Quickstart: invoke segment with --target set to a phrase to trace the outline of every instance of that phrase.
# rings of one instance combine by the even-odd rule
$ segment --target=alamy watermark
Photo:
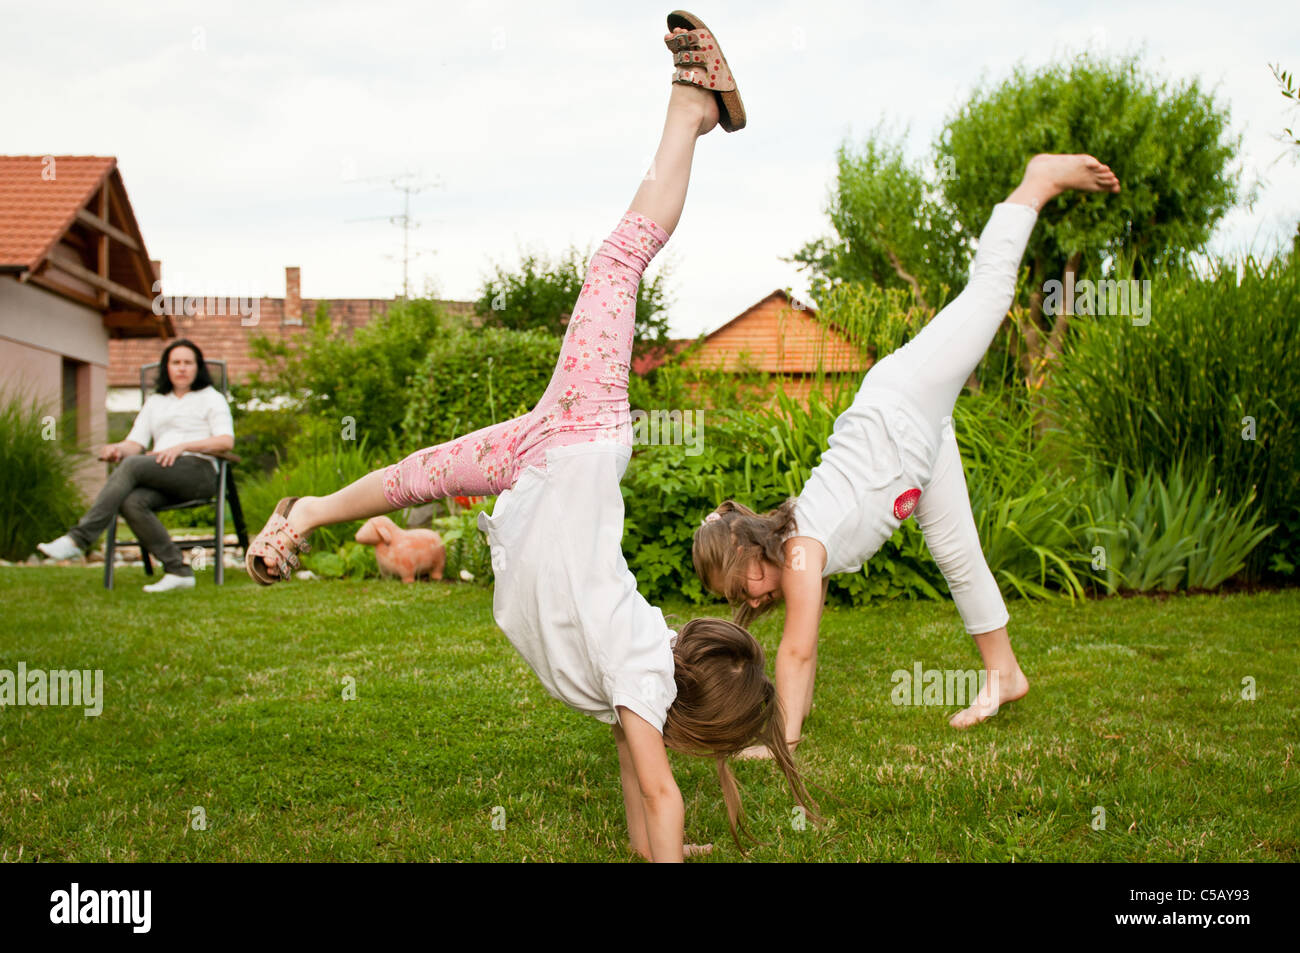
[[[82,889],[79,883],[72,882],[69,890],[56,890],[50,894],[51,907],[49,918],[51,923],[68,925],[85,924],[109,925],[114,924],[131,925],[133,933],[148,933],[151,928],[151,890],[100,890]]]
[[[916,661],[911,672],[902,669],[896,670],[890,675],[894,686],[891,692],[891,700],[894,705],[965,707],[974,705],[978,698],[990,715],[995,714],[999,703],[999,675],[998,671],[971,670],[924,669],[921,661]]]
[[[16,670],[0,669],[0,709],[13,706],[63,706],[84,707],[85,717],[97,717],[103,712],[103,670],[56,670],[28,669],[25,662],[19,662]]]
[[[1151,280],[1075,279],[1073,272],[1067,272],[1065,282],[1053,278],[1044,283],[1043,311],[1048,317],[1063,313],[1065,303],[1070,302],[1072,314],[1089,316],[1096,315],[1129,316],[1133,326],[1145,326],[1150,323],[1151,305]]]
[[[238,316],[242,327],[254,327],[260,323],[261,296],[252,294],[200,295],[165,295],[161,293],[162,285],[161,279],[152,283],[152,311],[157,316],[170,315],[176,317],[211,317]],[[168,283],[195,286],[197,282],[169,276]]]
[[[680,445],[685,447],[684,452],[688,457],[703,453],[704,410],[668,410],[656,409],[651,411],[639,410],[632,411],[631,418],[634,445]]]

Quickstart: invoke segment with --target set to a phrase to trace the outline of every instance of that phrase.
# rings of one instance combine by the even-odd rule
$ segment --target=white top
[[[154,450],[163,450],[178,444],[219,435],[234,436],[232,417],[228,403],[215,386],[208,386],[198,390],[190,390],[181,398],[174,393],[149,395],[138,415],[126,439],[148,450],[152,441]],[[216,459],[206,454],[183,450],[182,455],[194,455],[209,460],[216,469]]]
[[[640,595],[622,552],[624,505],[619,485],[632,449],[614,442],[592,442],[547,450],[545,471],[529,466],[511,489],[499,494],[492,516],[481,513],[477,525],[488,535],[495,577],[493,614],[497,623],[551,695],[575,709],[612,725],[618,720],[616,706],[625,706],[660,731],[676,693],[672,647],[676,637],[659,611]]]
[[[921,413],[909,401],[892,391],[862,386],[850,407],[837,418],[827,447],[797,500],[794,512],[798,535],[817,539],[826,549],[827,558],[822,577],[838,573],[855,573],[881,548],[911,512],[910,508],[899,518],[894,506],[907,491],[928,485],[936,452],[934,438]]]

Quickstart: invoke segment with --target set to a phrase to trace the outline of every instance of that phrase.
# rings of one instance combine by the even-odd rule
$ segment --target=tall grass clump
[[[1084,593],[1084,581],[1079,575],[1082,548],[1079,486],[1050,462],[1037,435],[1037,410],[1021,387],[970,394],[958,400],[952,420],[961,452],[971,506],[987,563],[1004,594],[1043,598],[1058,592],[1076,598]]]
[[[1211,488],[1207,474],[1187,479],[1178,465],[1166,480],[1150,471],[1132,482],[1117,468],[1108,483],[1095,487],[1088,505],[1089,516],[1088,539],[1095,575],[1105,593],[1215,589],[1243,569],[1250,553],[1274,528],[1258,526],[1260,513],[1251,496],[1235,504]]]
[[[65,425],[49,416],[39,401],[16,392],[0,394],[0,558],[13,561],[24,559],[34,552],[36,543],[51,539],[62,534],[78,520],[84,507],[84,501],[76,480],[78,454],[57,437]]]
[[[1210,487],[1235,504],[1254,496],[1260,523],[1278,528],[1251,556],[1246,565],[1254,577],[1266,570],[1290,574],[1300,562],[1300,350],[1300,256],[1290,254],[1266,262],[1217,260],[1203,277],[1187,271],[1151,275],[1149,325],[1134,325],[1127,316],[1074,317],[1069,344],[1051,386],[1057,424],[1077,448],[1105,467],[1122,469],[1132,479],[1149,472],[1168,478],[1180,463],[1190,472],[1206,475]]]

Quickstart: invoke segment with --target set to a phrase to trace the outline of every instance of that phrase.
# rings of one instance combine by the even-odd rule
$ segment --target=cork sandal
[[[302,568],[297,554],[311,551],[310,543],[289,526],[287,516],[298,497],[282,498],[265,526],[249,546],[246,555],[246,567],[248,574],[260,584],[267,585],[290,578],[292,570]],[[272,567],[276,568],[277,574],[269,572]]]
[[[747,125],[745,110],[730,68],[712,31],[697,16],[678,9],[667,16],[668,29],[683,28],[687,31],[664,40],[674,55],[674,63],[678,66],[672,82],[687,85],[694,85],[715,93],[719,104],[719,123],[726,132],[735,132]]]

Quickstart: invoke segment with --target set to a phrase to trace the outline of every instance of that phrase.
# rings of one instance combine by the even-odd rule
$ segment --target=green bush
[[[1276,524],[1278,529],[1252,555],[1247,565],[1256,577],[1271,563],[1275,569],[1300,563],[1300,376],[1300,255],[1259,263],[1249,258],[1240,265],[1220,259],[1206,278],[1183,272],[1152,277],[1150,323],[1142,327],[1121,316],[1074,317],[1069,348],[1052,386],[1059,424],[1072,444],[1109,469],[1119,468],[1131,477],[1151,471],[1167,479],[1181,462],[1189,471],[1207,474],[1211,486],[1234,504],[1255,494],[1262,524]]]
[[[291,419],[307,415],[322,418],[340,430],[349,419],[358,439],[365,436],[375,448],[396,434],[406,412],[407,386],[423,362],[430,346],[440,338],[444,314],[436,301],[424,298],[393,302],[384,313],[348,334],[333,324],[325,301],[319,304],[309,332],[294,344],[261,336],[252,339],[252,353],[264,363],[264,371],[247,386],[232,389],[239,403],[289,398],[294,404],[276,412]],[[254,446],[260,456],[267,446],[274,449],[281,432],[272,427],[263,446]],[[236,418],[236,434],[240,433],[242,410]]]
[[[58,433],[69,432],[66,422],[54,421],[38,400],[25,398],[19,393],[0,394],[0,558],[12,561],[25,559],[35,551],[35,545],[61,535],[76,523],[84,510],[84,501],[76,480],[76,469],[82,456],[56,437]]]
[[[1253,496],[1233,505],[1221,494],[1211,492],[1209,475],[1203,474],[1195,480],[1185,479],[1180,466],[1165,481],[1151,471],[1130,484],[1121,470],[1116,469],[1109,483],[1094,488],[1089,508],[1088,539],[1099,584],[1108,593],[1214,589],[1242,570],[1251,551],[1272,531],[1272,527],[1258,528],[1260,512],[1253,504]]]
[[[239,474],[269,473],[281,462],[288,458],[290,446],[303,429],[302,416],[292,410],[244,410],[236,400],[231,405],[234,418],[235,440],[234,453],[240,457]]]
[[[478,585],[490,585],[494,578],[490,549],[486,536],[478,529],[477,520],[479,512],[491,511],[495,497],[456,514],[434,520],[432,526],[444,543],[446,555],[444,579],[455,581],[462,581],[461,572],[466,570],[472,577],[472,581]]]
[[[561,339],[538,330],[516,331],[490,328],[479,331],[456,333],[433,341],[409,391],[403,430],[408,450],[444,442],[485,427],[529,412],[543,395],[558,361]]]
[[[691,536],[703,517],[725,499],[735,499],[762,511],[778,505],[784,498],[783,489],[755,480],[755,464],[761,462],[766,446],[756,426],[745,412],[705,411],[703,453],[688,456],[680,446],[663,445],[638,447],[630,460],[621,487],[625,503],[623,550],[641,593],[653,601],[682,596],[699,603],[708,599],[694,571],[691,556]]]
[[[311,571],[316,575],[326,579],[347,577],[352,578],[380,578],[380,573],[373,547],[360,544],[354,541],[348,541],[334,551],[314,551],[302,557],[303,568]]]

